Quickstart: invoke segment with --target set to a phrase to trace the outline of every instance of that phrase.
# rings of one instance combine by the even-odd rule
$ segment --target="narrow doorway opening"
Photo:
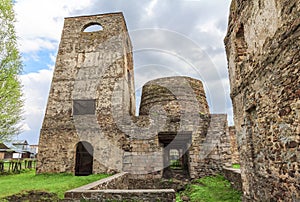
[[[189,171],[189,147],[191,143],[191,133],[178,134],[176,133],[159,133],[159,140],[161,144],[162,145],[163,145],[164,154],[163,159],[164,157],[164,164],[163,177],[167,179],[173,178],[182,179],[188,179],[190,178]]]
[[[75,171],[75,175],[78,176],[84,176],[89,175],[93,173],[93,148],[91,144],[87,142],[83,141],[84,142],[79,142],[76,147],[76,156]]]

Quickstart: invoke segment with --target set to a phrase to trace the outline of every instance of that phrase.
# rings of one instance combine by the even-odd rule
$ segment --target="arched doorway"
[[[76,155],[75,174],[77,176],[84,176],[92,174],[93,170],[93,148],[91,144],[87,142],[83,141],[84,142],[79,142],[76,147]]]

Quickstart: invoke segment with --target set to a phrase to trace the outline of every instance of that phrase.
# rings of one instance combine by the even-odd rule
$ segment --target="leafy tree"
[[[10,140],[12,136],[20,132],[19,122],[21,121],[22,117],[22,107],[23,107],[21,83],[18,79],[18,75],[22,72],[22,64],[20,54],[17,48],[17,40],[14,25],[15,19],[15,15],[13,9],[13,4],[12,0],[0,0],[0,142],[6,140]]]

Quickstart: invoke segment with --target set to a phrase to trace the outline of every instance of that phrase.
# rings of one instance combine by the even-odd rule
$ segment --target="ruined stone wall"
[[[194,177],[202,177],[210,175],[215,175],[222,172],[224,166],[231,166],[232,162],[231,155],[231,149],[230,138],[228,130],[227,119],[227,114],[211,114],[209,127],[205,136],[202,142],[198,143],[198,145],[194,146],[198,148],[197,157],[197,162],[191,162],[191,166],[193,166],[194,172],[197,175]]]
[[[138,126],[130,140],[131,150],[124,153],[123,166],[123,170],[128,172],[140,174],[153,173],[161,175],[163,168],[170,165],[163,161],[164,152],[166,152],[171,148],[175,148],[179,147],[191,151],[190,158],[192,162],[198,162],[199,156],[199,144],[205,137],[209,122],[209,111],[202,83],[201,81],[187,77],[166,77],[147,82],[143,87],[140,109],[140,114],[134,122],[135,126],[129,125],[132,131]],[[165,139],[164,135],[169,136],[174,134],[174,140],[171,138],[168,146],[164,148],[165,140],[164,144],[160,138]],[[194,168],[195,164],[188,170],[195,176],[197,176]]]
[[[167,201],[174,202],[176,197],[175,192],[171,185],[172,183],[167,181],[163,182],[161,179],[155,178],[151,175],[146,176],[142,179],[136,178],[136,175],[131,175],[127,173],[120,173],[110,177],[70,190],[65,193],[65,197],[64,201],[80,201],[84,200],[99,201],[141,201],[145,202],[158,201]],[[167,184],[167,187],[164,186]]]
[[[242,192],[242,184],[241,173],[240,169],[226,168],[225,166],[222,171],[222,173],[227,180],[230,181],[232,187],[237,190]]]
[[[194,113],[194,110],[197,109],[197,113],[205,114],[209,114],[209,109],[205,94],[205,92],[201,81],[193,78],[180,76],[174,77],[168,77],[162,78],[147,82],[143,87],[141,102],[139,113],[141,115],[149,115],[151,110],[155,106],[160,106],[166,113],[166,115],[173,119],[178,118],[185,113]]]
[[[210,115],[209,110],[204,91],[201,81],[187,77],[168,77],[150,81],[143,86],[142,96],[140,108],[140,115],[134,123],[141,128],[140,133],[136,132],[136,137],[130,139],[131,150],[124,153],[123,164],[123,170],[127,172],[142,174],[151,173],[161,175],[163,169],[169,166],[168,162],[164,161],[163,156],[167,155],[170,149],[182,148],[188,152],[188,173],[191,178],[196,178],[208,175],[213,175],[222,172],[223,165],[231,165],[231,147],[226,115]],[[141,130],[146,127],[150,128],[147,130]]]
[[[119,111],[123,114],[135,114],[135,104],[133,74],[133,65],[131,49],[131,43],[127,31],[126,25],[122,13],[113,13],[111,14],[66,18],[59,48],[45,116],[40,135],[38,163],[37,172],[74,172],[76,146],[79,141],[85,141],[90,143],[94,150],[93,154],[94,158],[93,168],[94,172],[108,172],[112,170],[120,171],[122,168],[122,160],[123,152],[122,148],[126,143],[125,135],[119,129],[114,119],[112,109]],[[91,25],[102,25],[102,30],[94,32],[85,32],[85,29]]]
[[[149,82],[144,86],[140,110],[140,116],[135,117],[135,103],[133,65],[130,40],[122,13],[113,13],[91,16],[86,16],[66,18],[63,31],[44,120],[40,136],[40,140],[37,173],[50,172],[74,172],[78,167],[75,162],[80,153],[75,151],[80,142],[84,142],[89,151],[93,156],[93,173],[126,171],[137,174],[151,174],[161,176],[163,169],[169,166],[164,158],[171,148],[189,152],[184,160],[191,179],[219,172],[226,163],[231,164],[229,134],[225,115],[210,115],[203,86],[201,81],[187,77],[172,77],[157,79]],[[86,28],[92,25],[102,25],[102,30],[90,32],[86,32]],[[83,167],[88,167],[82,163]]]
[[[146,189],[142,190],[107,190],[87,191],[69,192],[65,194],[65,198],[64,201],[69,202],[79,202],[84,200],[93,201],[105,202],[108,201],[116,201],[139,202],[146,202],[159,201],[172,202],[176,201],[176,195],[174,190],[172,189]]]
[[[231,126],[227,129],[229,129],[230,142],[231,148],[231,154],[232,164],[239,164],[240,162],[239,158],[239,154],[237,140],[236,131],[234,126]]]
[[[177,134],[176,138],[165,147],[163,152],[168,153],[170,149],[178,147],[178,145],[188,152],[188,165],[189,163],[188,171],[191,178],[195,178],[199,176],[196,168],[199,162],[200,143],[204,141],[207,131],[210,119],[209,118],[209,110],[203,86],[201,81],[187,77],[167,77],[148,82],[143,88],[143,92],[141,100],[140,111],[141,114],[151,114],[152,107],[156,105],[162,108],[165,113],[166,120],[160,123],[164,125],[159,132],[161,134],[160,138],[163,139],[171,133]],[[164,163],[164,167],[170,166],[164,162]]]
[[[231,4],[228,31],[225,39],[231,88],[231,96],[234,108],[234,119],[239,143],[244,197],[244,201],[295,201],[300,200],[300,143],[300,91],[299,62],[300,56],[299,52],[300,42],[299,37],[300,29],[300,5],[298,0],[267,0],[251,1],[233,0]]]
[[[123,171],[128,172],[134,174],[145,174],[152,173],[153,175],[157,175],[161,176],[161,172],[163,168],[163,149],[159,143],[158,138],[158,131],[152,127],[157,123],[154,124],[154,120],[152,120],[147,116],[138,116],[134,122],[135,126],[141,128],[136,130],[135,134],[129,137],[128,140],[131,149],[124,151],[123,162]]]

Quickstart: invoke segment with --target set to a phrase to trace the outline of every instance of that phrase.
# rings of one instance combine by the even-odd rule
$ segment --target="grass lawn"
[[[22,173],[18,174],[4,175],[0,175],[0,198],[2,198],[11,195],[17,194],[23,191],[39,190],[58,194],[59,199],[64,197],[64,192],[71,189],[87,184],[100,179],[110,176],[106,174],[98,174],[86,176],[75,176],[72,174],[68,174],[64,173],[60,174],[43,174],[35,175],[35,170],[27,170]]]
[[[177,202],[182,202],[181,197],[185,196],[189,197],[190,201],[193,202],[240,202],[241,200],[241,193],[238,191],[234,190],[231,186],[230,182],[227,181],[223,176],[219,175],[218,176],[212,177],[206,177],[192,181],[183,192],[177,194],[176,201]]]

